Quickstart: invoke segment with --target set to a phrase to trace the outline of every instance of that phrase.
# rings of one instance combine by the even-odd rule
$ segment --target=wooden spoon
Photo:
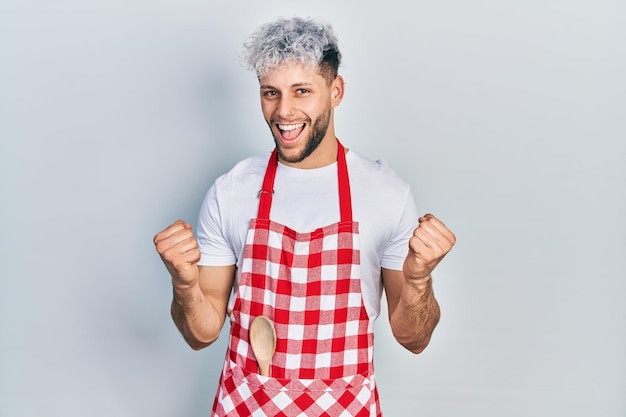
[[[250,325],[249,336],[251,347],[259,365],[261,375],[267,377],[269,376],[269,368],[276,346],[276,334],[272,323],[266,316],[259,316],[254,319]]]

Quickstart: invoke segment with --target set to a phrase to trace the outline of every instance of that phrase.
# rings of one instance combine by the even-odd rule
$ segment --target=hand
[[[427,280],[430,276],[430,274],[447,253],[451,250],[456,241],[455,235],[439,220],[431,214],[427,214],[419,218],[419,226],[414,230],[413,235],[409,241],[409,252],[403,266],[403,270],[405,278],[411,280],[420,281]]]
[[[153,240],[157,251],[166,267],[172,277],[174,285],[192,286],[198,281],[198,270],[197,263],[200,259],[200,252],[198,248],[197,241],[193,235],[191,225],[186,223],[181,220],[177,220],[176,222],[154,236]]]

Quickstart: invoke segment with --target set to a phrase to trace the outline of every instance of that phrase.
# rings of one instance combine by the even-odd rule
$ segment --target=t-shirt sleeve
[[[232,247],[228,242],[224,235],[223,219],[217,195],[217,186],[214,184],[207,193],[202,203],[198,218],[197,237],[199,249],[201,253],[201,258],[198,264],[202,266],[226,266],[236,264],[236,255]]]
[[[394,270],[402,270],[403,264],[408,252],[408,242],[419,222],[418,221],[419,216],[413,195],[408,188],[405,198],[404,204],[400,213],[399,220],[394,233],[389,240],[385,248],[381,262],[383,268]]]

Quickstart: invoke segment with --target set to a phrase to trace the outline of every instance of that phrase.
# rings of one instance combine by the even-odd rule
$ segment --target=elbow
[[[410,328],[404,326],[400,326],[392,321],[391,326],[392,333],[397,342],[406,349],[412,353],[417,355],[423,352],[429,344],[434,330],[434,326],[417,326]]]
[[[209,346],[218,339],[219,333],[217,335],[206,340],[202,340],[192,335],[188,335],[183,333],[183,336],[186,342],[192,350],[197,351],[201,350]]]
[[[428,345],[430,341],[430,337],[420,338],[418,339],[408,340],[397,337],[396,336],[396,340],[406,349],[410,352],[416,355],[421,353],[425,350]]]
[[[427,342],[421,344],[405,345],[404,346],[407,350],[416,355],[420,354],[421,353],[425,350],[428,345],[429,341],[425,341]]]
[[[188,344],[192,350],[197,351],[201,350],[209,346],[211,344],[207,343],[200,343],[187,341]]]

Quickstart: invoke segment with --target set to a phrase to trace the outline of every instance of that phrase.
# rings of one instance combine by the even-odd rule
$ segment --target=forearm
[[[416,354],[422,352],[426,347],[430,341],[431,336],[440,318],[440,311],[439,306],[434,296],[432,285],[432,280],[430,276],[426,278],[418,281],[403,279],[403,284],[394,310],[390,318],[391,327],[395,338],[406,348]]]
[[[218,338],[224,321],[224,317],[217,310],[210,301],[204,294],[198,284],[187,288],[174,286],[174,294],[171,306],[171,314],[174,322],[187,343],[195,350],[201,349],[211,344]]]
[[[155,235],[153,240],[155,247],[172,278],[173,293],[173,300],[171,306],[171,313],[173,320],[187,342],[194,349],[200,349],[209,345],[217,339],[225,320],[227,305],[233,283],[236,265],[220,266],[198,266],[201,256],[197,242],[189,224],[179,220]]]

